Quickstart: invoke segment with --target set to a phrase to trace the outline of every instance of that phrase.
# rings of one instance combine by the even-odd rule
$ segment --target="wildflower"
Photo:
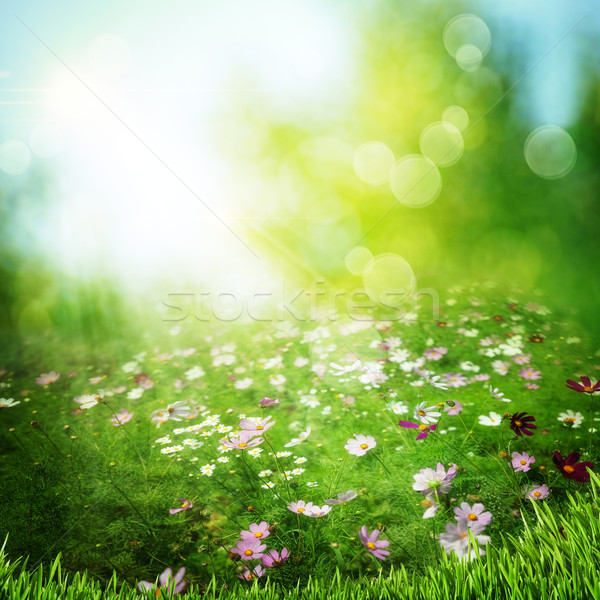
[[[273,471],[269,470],[263,470],[258,473],[259,478],[260,477],[265,477],[269,476],[273,474]]]
[[[203,466],[202,466],[200,470],[202,474],[211,477],[216,467],[216,465],[212,464],[208,464]]]
[[[162,445],[171,443],[171,440],[169,436],[168,435],[157,439],[157,440],[154,442]]]
[[[145,581],[140,581],[138,584],[138,590],[143,593],[149,595],[151,594],[157,598],[162,596],[164,591],[164,596],[170,596],[181,593],[184,589],[187,583],[182,580],[185,575],[185,567],[181,567],[173,579],[173,570],[170,568],[165,569],[159,577],[159,581],[158,584]]]
[[[519,365],[522,365],[529,364],[530,361],[532,356],[531,354],[519,354],[512,357],[513,362],[514,362]]]
[[[179,512],[189,510],[193,508],[193,503],[189,502],[184,498],[178,498],[178,499],[182,504],[180,508],[173,509],[169,509],[170,514],[175,514]]]
[[[533,334],[529,336],[529,341],[533,343],[541,343],[544,341],[545,337],[541,334]]]
[[[262,565],[266,567],[278,567],[290,557],[290,554],[287,548],[284,548],[279,552],[275,550],[271,550],[261,558]]]
[[[527,486],[523,489],[523,493],[526,498],[533,500],[539,500],[548,497],[549,493],[549,488],[545,485],[533,485]]]
[[[225,438],[219,440],[219,442],[223,444],[227,448],[243,450],[257,446],[264,442],[264,438],[260,437],[255,437],[252,439],[256,432],[248,431],[242,431],[239,435],[231,437],[229,440]]]
[[[367,436],[360,434],[355,434],[355,439],[348,439],[346,444],[344,447],[348,452],[350,454],[358,456],[362,456],[366,454],[369,450],[373,448],[377,445],[374,436]]]
[[[110,420],[111,420],[113,426],[117,427],[124,424],[129,422],[133,417],[133,413],[128,412],[126,409],[122,409],[118,414],[114,413]]]
[[[259,539],[253,538],[251,539],[244,539],[237,542],[236,547],[231,550],[232,553],[237,554],[244,560],[260,559],[263,555],[263,551],[266,549],[266,545],[261,543]]]
[[[461,373],[455,373],[451,372],[443,375],[443,379],[445,383],[446,383],[451,387],[456,388],[466,386],[468,382],[467,378]]]
[[[182,451],[184,447],[180,445],[176,445],[171,447],[166,447],[162,449],[161,448],[161,453],[164,454],[171,454]]]
[[[185,378],[190,381],[197,379],[205,375],[205,373],[203,369],[199,366],[194,366],[186,371],[184,375]]]
[[[319,485],[317,481],[312,481],[314,482],[306,482],[306,486],[309,487],[313,488],[314,487],[318,487],[318,485]]]
[[[503,402],[511,402],[511,400],[507,398],[504,397],[504,393],[500,392],[498,388],[493,388],[491,384],[489,387],[489,391],[492,396],[494,398]]]
[[[600,381],[592,385],[590,378],[585,376],[580,376],[581,383],[576,382],[572,380],[567,380],[565,385],[574,391],[582,393],[589,393],[591,394],[600,391]]]
[[[275,484],[272,482],[269,481],[262,485],[261,486],[261,487],[266,489],[270,489],[275,487]]]
[[[127,397],[128,399],[133,400],[141,398],[143,394],[144,390],[142,387],[136,387],[138,388],[134,388],[128,392]]]
[[[470,561],[477,556],[485,555],[485,551],[478,546],[485,545],[490,542],[490,537],[481,534],[486,526],[478,523],[469,526],[467,519],[461,519],[456,523],[448,523],[446,526],[446,533],[440,534],[439,539],[441,545],[448,554],[455,552],[459,558],[467,557]],[[470,530],[477,544],[474,548],[469,537],[469,530]]]
[[[243,540],[261,539],[270,536],[269,526],[266,521],[263,521],[259,524],[253,523],[249,525],[249,531],[242,531],[240,534]]]
[[[434,375],[431,371],[426,371],[423,376],[424,381],[433,387],[444,390],[448,390],[448,386],[444,383],[439,381],[441,377],[440,375]]]
[[[456,474],[456,465],[453,465],[446,471],[442,463],[437,463],[436,469],[429,468],[421,469],[418,474],[413,475],[414,482],[413,489],[426,496],[436,493],[447,494],[451,488],[451,483]]]
[[[530,382],[526,382],[525,384],[524,382],[524,387],[531,390],[539,389],[540,386],[536,384]]]
[[[263,397],[259,402],[259,406],[262,407],[267,407],[274,406],[280,404],[280,400],[278,399],[272,399],[267,397]]]
[[[359,536],[363,544],[372,555],[381,560],[384,560],[391,552],[383,549],[389,547],[389,541],[385,540],[377,540],[380,534],[380,530],[376,529],[369,534],[367,527],[363,525],[359,530]]]
[[[272,385],[276,386],[280,386],[284,384],[287,380],[287,379],[284,375],[280,374],[270,374],[269,377],[269,381]]]
[[[536,419],[530,415],[528,417],[526,412],[521,413],[516,413],[512,415],[510,425],[510,429],[513,430],[516,435],[521,437],[524,434],[530,436],[534,433],[529,429],[537,429],[537,426],[532,424]]]
[[[94,407],[100,402],[104,395],[103,390],[98,390],[98,394],[94,395],[88,394],[84,394],[80,396],[75,396],[74,401],[80,404],[80,408],[84,409],[88,409]]]
[[[564,425],[568,427],[578,428],[584,419],[583,415],[579,412],[575,412],[569,408],[567,411],[559,414],[558,420],[563,422]]]
[[[269,429],[276,423],[274,422],[269,422],[272,417],[269,416],[257,422],[247,419],[242,419],[240,422],[240,427],[248,432],[252,432],[256,435]]]
[[[571,452],[565,460],[562,456],[559,451],[555,451],[552,460],[556,466],[566,479],[571,479],[580,482],[587,482],[590,480],[590,476],[586,469],[586,467],[593,470],[594,464],[590,462],[578,462],[581,455],[577,452]]]
[[[5,398],[0,398],[0,408],[5,408],[12,407],[17,405],[21,402],[20,401],[16,401],[12,398],[7,399]]]
[[[428,496],[421,501],[421,505],[426,508],[426,510],[423,515],[423,519],[433,518],[437,512],[439,508],[439,504],[435,500],[433,496]]]
[[[536,462],[534,457],[525,452],[521,453],[513,452],[511,456],[512,456],[512,466],[515,472],[526,472],[532,469],[530,465]]]
[[[259,578],[263,576],[265,572],[264,568],[260,565],[256,565],[252,571],[246,569],[242,574],[238,574],[238,578],[250,581],[254,580],[255,578]]]
[[[314,504],[310,510],[305,512],[305,516],[319,518],[327,515],[332,510],[331,507],[332,506],[324,505],[320,507]]]
[[[418,421],[425,424],[429,424],[436,423],[438,418],[441,416],[441,412],[436,411],[437,406],[426,407],[427,402],[422,402],[415,407],[413,417]]]
[[[293,438],[289,443],[285,444],[284,443],[284,447],[291,447],[299,444],[303,442],[310,435],[311,431],[311,427],[309,426],[306,431],[303,432],[299,434],[298,438]]]
[[[441,359],[448,351],[448,349],[444,347],[436,347],[426,350],[423,354],[427,360],[434,360],[436,361]]]
[[[391,402],[386,404],[386,408],[394,413],[398,415],[408,413],[409,411],[408,407],[400,401]]]
[[[507,374],[510,367],[510,363],[505,361],[499,360],[497,360],[493,362],[492,361],[491,365],[495,372],[500,375],[504,376]]]
[[[329,505],[338,505],[345,504],[350,501],[357,497],[357,492],[350,490],[345,493],[339,493],[336,499],[331,499],[325,500],[325,503]]]
[[[455,416],[461,413],[463,409],[463,407],[462,403],[458,402],[454,402],[451,404],[445,403],[447,404],[444,408],[444,410],[447,414],[451,416]]]
[[[500,425],[503,419],[502,415],[495,412],[490,412],[489,415],[485,415],[479,416],[478,421],[480,425],[489,426],[496,426]]]
[[[42,374],[35,379],[36,384],[43,386],[48,385],[55,382],[60,378],[60,374],[53,371],[45,374]]]
[[[168,418],[172,420],[179,421],[189,416],[190,408],[186,406],[184,401],[178,401],[174,403],[169,405],[168,404],[166,411],[168,414]]]
[[[532,380],[536,380],[541,379],[541,372],[531,367],[525,367],[518,371],[519,376],[525,379]]]
[[[314,503],[310,502],[306,503],[305,501],[301,500],[296,502],[290,502],[292,503],[286,507],[291,511],[300,514],[306,513],[311,511]]]
[[[430,425],[414,423],[406,421],[399,421],[398,425],[405,428],[415,428],[420,429],[416,439],[417,440],[423,439],[427,437],[430,431],[434,431],[437,427],[437,424]]]
[[[459,507],[454,508],[454,512],[457,520],[465,519],[468,527],[473,527],[473,525],[478,524],[484,526],[488,525],[492,519],[492,512],[486,511],[484,505],[480,503],[476,503],[471,506],[466,502],[462,502]]]

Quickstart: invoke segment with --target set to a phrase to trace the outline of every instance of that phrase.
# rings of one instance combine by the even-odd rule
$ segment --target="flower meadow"
[[[598,409],[600,356],[571,319],[521,292],[505,293],[491,285],[453,288],[443,293],[441,315],[434,320],[424,307],[395,320],[366,315],[361,321],[339,318],[320,321],[237,324],[161,323],[160,331],[128,340],[113,340],[86,348],[60,336],[27,343],[18,362],[5,361],[0,382],[0,437],[3,471],[0,529],[9,556],[29,556],[30,565],[50,563],[60,551],[65,569],[87,572],[102,582],[115,576],[148,597],[176,595],[215,580],[226,590],[271,581],[292,588],[311,577],[332,577],[336,571],[351,579],[402,567],[418,575],[448,556],[466,564],[485,559],[490,548],[505,547],[535,523],[539,505],[568,519],[568,494],[591,499],[590,474],[598,471]]]

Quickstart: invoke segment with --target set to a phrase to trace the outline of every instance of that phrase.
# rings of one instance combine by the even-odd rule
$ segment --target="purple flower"
[[[243,579],[248,581],[252,581],[253,579],[262,577],[265,572],[264,568],[260,565],[256,565],[252,571],[246,569],[242,574],[238,574],[238,578]]]
[[[359,531],[359,536],[363,544],[372,555],[381,560],[384,560],[390,553],[389,551],[382,549],[389,547],[389,541],[385,540],[377,540],[380,534],[380,530],[376,529],[369,534],[367,527],[363,525]]]
[[[484,512],[485,508],[483,504],[479,503],[476,503],[471,506],[466,502],[462,502],[460,507],[453,508],[457,521],[464,519],[468,527],[472,528],[475,524],[485,526],[491,522],[492,518],[492,513],[488,511]]]
[[[486,526],[477,523],[470,526],[466,519],[461,519],[456,523],[448,523],[446,526],[446,533],[441,533],[439,537],[440,544],[445,550],[447,554],[455,552],[459,558],[468,557],[469,561],[478,556],[484,555],[486,552],[479,548],[480,545],[485,545],[490,542],[490,536],[481,535]],[[474,549],[469,537],[469,529],[475,539],[477,545]]]
[[[528,453],[524,452],[523,453],[513,452],[511,456],[512,456],[512,460],[511,464],[515,472],[526,472],[532,469],[530,465],[536,462],[534,456],[530,456]]]
[[[179,501],[182,502],[182,506],[179,508],[173,509],[169,509],[170,514],[175,514],[179,512],[189,510],[193,508],[193,503],[189,502],[184,498],[178,498]]]
[[[550,491],[546,484],[542,485],[533,485],[527,486],[523,489],[523,493],[526,498],[533,500],[539,500],[548,497]]]
[[[436,491],[441,494],[445,494],[449,492],[451,487],[451,483],[457,472],[454,464],[446,471],[442,463],[437,463],[436,470],[429,468],[421,469],[418,474],[413,475],[414,482],[413,489],[426,496],[432,495]]]
[[[290,554],[287,548],[283,548],[279,553],[275,550],[271,550],[268,554],[264,555],[261,559],[263,566],[268,567],[278,567],[290,557]]]
[[[267,548],[265,544],[261,544],[258,539],[246,539],[237,542],[236,547],[231,550],[231,552],[239,555],[244,560],[261,559],[263,555],[263,551]]]
[[[243,540],[251,540],[260,539],[270,536],[269,526],[266,521],[262,521],[260,524],[252,523],[249,527],[249,531],[242,531],[241,536]]]
[[[419,433],[417,436],[416,441],[427,437],[429,432],[429,431],[433,431],[437,428],[437,424],[430,425],[414,423],[406,421],[399,421],[399,426],[406,428],[415,428],[419,429]]]
[[[187,584],[182,580],[185,575],[185,567],[181,567],[173,579],[173,572],[171,568],[166,568],[159,577],[159,585],[146,581],[140,581],[138,584],[139,591],[149,595],[152,591],[152,595],[157,597],[161,596],[163,589],[168,597],[182,592]]]
[[[357,497],[357,493],[351,490],[350,490],[345,493],[339,493],[337,499],[331,499],[325,500],[325,504],[332,505],[345,504],[350,501]]]
[[[280,404],[280,403],[279,399],[272,399],[267,397],[263,397],[259,402],[259,406],[262,407],[267,407],[274,406]]]

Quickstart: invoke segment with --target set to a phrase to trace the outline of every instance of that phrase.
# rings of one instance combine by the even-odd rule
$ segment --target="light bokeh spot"
[[[63,145],[63,140],[60,130],[55,126],[47,124],[43,124],[34,127],[31,131],[29,137],[29,146],[36,155],[45,158],[52,157],[59,153]]]
[[[446,167],[456,163],[461,157],[464,151],[464,143],[462,135],[458,129],[450,123],[442,122],[437,122],[429,125],[422,132],[420,138],[420,147],[422,154],[439,166]]]
[[[372,253],[365,247],[361,246],[357,246],[350,251],[345,257],[345,264],[348,271],[352,274],[357,276],[361,276],[366,266],[373,257]]]
[[[393,153],[384,143],[373,141],[361,145],[354,153],[353,162],[353,166],[357,175],[361,180],[370,185],[380,185],[388,181],[390,174],[395,162],[395,158]]]
[[[421,208],[433,203],[438,197],[442,187],[442,178],[439,170],[431,160],[421,155],[408,155],[400,160],[394,167],[390,176],[390,184],[392,192],[399,202],[413,208]]]
[[[462,14],[455,17],[448,22],[443,33],[443,41],[447,51],[453,57],[458,60],[457,56],[459,49],[466,45],[471,45],[476,47],[480,51],[482,58],[489,51],[491,44],[491,34],[489,29],[482,19],[472,14]]]
[[[25,172],[29,167],[31,160],[31,154],[29,149],[26,144],[18,140],[8,140],[0,145],[0,169],[10,175],[19,175]]]
[[[463,71],[472,72],[480,68],[483,59],[483,55],[480,48],[472,44],[464,44],[457,50],[455,58],[458,65]]]
[[[469,116],[466,110],[460,106],[456,105],[452,105],[445,109],[442,114],[442,121],[453,124],[459,131],[464,133],[468,127],[469,123]]]
[[[364,271],[363,278],[364,287],[370,297],[374,302],[395,308],[406,305],[416,290],[416,280],[413,270],[408,262],[401,256],[391,253],[385,253],[376,256],[369,262]]]
[[[557,126],[543,126],[536,129],[527,137],[524,147],[525,160],[532,171],[541,178],[550,179],[555,179],[563,177],[569,173],[575,164],[577,156],[577,151],[575,143],[569,134],[563,129]]]

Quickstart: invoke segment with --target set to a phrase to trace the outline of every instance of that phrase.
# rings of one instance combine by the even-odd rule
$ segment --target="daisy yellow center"
[[[240,448],[244,448],[247,447],[247,444],[242,442],[238,444],[239,449]]]
[[[259,538],[261,538],[263,535],[263,533],[259,531],[254,534],[254,537]]]
[[[421,416],[426,416],[426,412],[422,410],[419,410],[418,413]]]
[[[468,520],[473,521],[474,521],[478,520],[478,516],[473,513],[470,513],[468,516]]]
[[[584,389],[585,392],[589,393],[593,391],[593,388],[589,386],[585,386]]]
[[[571,417],[568,417],[564,419],[565,424],[566,423],[573,423],[575,422],[575,418]]]
[[[261,430],[264,428],[260,425],[257,425],[256,428],[256,430]]]
[[[527,461],[521,460],[520,463],[522,465],[526,465],[527,463]]]
[[[541,492],[537,491],[533,492],[533,494],[536,498],[537,497],[541,496]]]
[[[369,542],[366,544],[368,548],[372,550],[376,548],[375,544],[371,542]]]
[[[171,413],[173,413],[175,409],[173,408],[168,408],[168,412]]]
[[[427,429],[427,425],[423,424],[419,425],[418,429],[421,431],[423,431]]]
[[[182,508],[184,509],[188,507],[189,505],[189,503],[185,502],[182,504]]]
[[[568,473],[572,473],[575,471],[574,467],[569,465],[565,465],[564,467],[564,471]]]
[[[298,508],[297,511],[299,513],[301,513],[305,511],[307,509],[303,508]]]
[[[518,427],[522,427],[522,422],[520,421],[515,421],[515,425]]]
[[[360,447],[362,449],[367,449],[368,447],[368,445],[366,444],[361,444]]]
[[[244,551],[244,555],[249,556],[251,556],[253,553],[254,552],[250,549],[248,549]]]

